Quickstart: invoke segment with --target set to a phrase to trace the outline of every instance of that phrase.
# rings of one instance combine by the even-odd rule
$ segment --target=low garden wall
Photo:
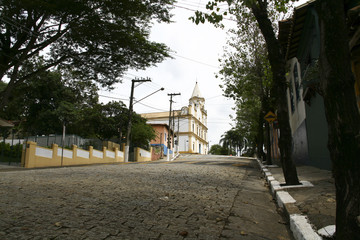
[[[57,144],[53,144],[51,148],[38,147],[36,142],[31,142],[27,142],[25,156],[26,157],[21,160],[25,163],[22,165],[26,168],[49,167],[80,165],[123,162],[124,160],[124,156],[123,152],[116,148],[112,151],[104,147],[102,151],[95,150],[91,145],[88,150],[79,149],[75,144],[71,150],[65,149],[60,148]]]
[[[150,150],[150,151],[145,150],[141,148],[135,147],[134,149],[135,157],[135,161],[138,162],[142,162],[151,161],[152,159],[152,146]]]

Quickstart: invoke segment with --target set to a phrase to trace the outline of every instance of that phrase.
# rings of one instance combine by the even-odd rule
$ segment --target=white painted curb
[[[270,182],[270,188],[273,195],[275,195],[276,191],[280,190],[283,188],[280,186],[280,182],[279,182],[275,180],[271,181]]]
[[[321,236],[320,237],[312,227],[307,217],[302,215],[296,214],[292,214],[289,216],[290,222],[290,228],[292,232],[295,239],[298,240],[323,240]],[[286,203],[295,203],[296,201],[289,193],[285,191],[287,186],[282,187],[279,182],[275,180],[271,173],[267,168],[268,166],[263,165],[260,160],[257,160],[262,170],[266,180],[269,184],[272,193],[276,198],[279,207],[284,209]],[[313,185],[309,182],[305,181],[301,181],[302,185],[297,186],[300,187],[312,187]]]
[[[292,214],[294,215],[290,215],[290,228],[293,233],[295,239],[298,240],[322,240],[322,236],[321,238],[314,230],[308,220],[306,216],[299,215],[297,214]]]
[[[288,192],[284,191],[277,191],[276,194],[277,204],[278,202],[279,207],[284,208],[285,206],[283,205],[290,203],[295,203],[296,201]]]

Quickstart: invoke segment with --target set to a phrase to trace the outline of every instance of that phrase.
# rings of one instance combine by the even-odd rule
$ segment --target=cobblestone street
[[[287,223],[277,211],[277,208],[266,186],[255,161],[231,157],[185,155],[172,162],[129,163],[125,164],[43,169],[20,171],[0,172],[0,239],[166,239],[292,239]]]

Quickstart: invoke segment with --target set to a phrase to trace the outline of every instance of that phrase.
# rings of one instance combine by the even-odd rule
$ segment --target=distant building
[[[156,136],[156,138],[150,142],[151,146],[156,147],[160,149],[161,149],[162,155],[161,153],[159,157],[162,157],[167,154],[167,140],[169,136],[169,128],[168,124],[162,123],[151,123],[150,125],[152,126],[155,132]],[[172,144],[170,147],[170,153],[172,153],[173,149]],[[160,114],[158,116],[159,120],[160,119],[164,116]],[[165,116],[166,121],[168,121],[168,115],[167,117]],[[172,136],[172,132],[171,130],[170,136]]]
[[[205,109],[205,100],[201,95],[197,82],[196,84],[191,97],[189,100],[189,105],[181,108],[181,110],[175,110],[172,114],[174,117],[170,127],[171,131],[169,131],[169,112],[165,112],[145,113],[140,115],[148,120],[147,123],[153,126],[157,136],[156,140],[151,142],[152,145],[161,145],[164,149],[164,154],[166,154],[168,137],[169,137],[168,131],[171,134],[170,138],[172,146],[169,150],[182,153],[208,154],[208,143],[207,112]]]

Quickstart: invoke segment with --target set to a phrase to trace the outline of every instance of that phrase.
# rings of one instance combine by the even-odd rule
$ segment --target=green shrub
[[[0,157],[1,161],[8,160],[9,158],[20,159],[21,157],[23,144],[17,144],[12,146],[8,143],[1,142],[0,145]]]

